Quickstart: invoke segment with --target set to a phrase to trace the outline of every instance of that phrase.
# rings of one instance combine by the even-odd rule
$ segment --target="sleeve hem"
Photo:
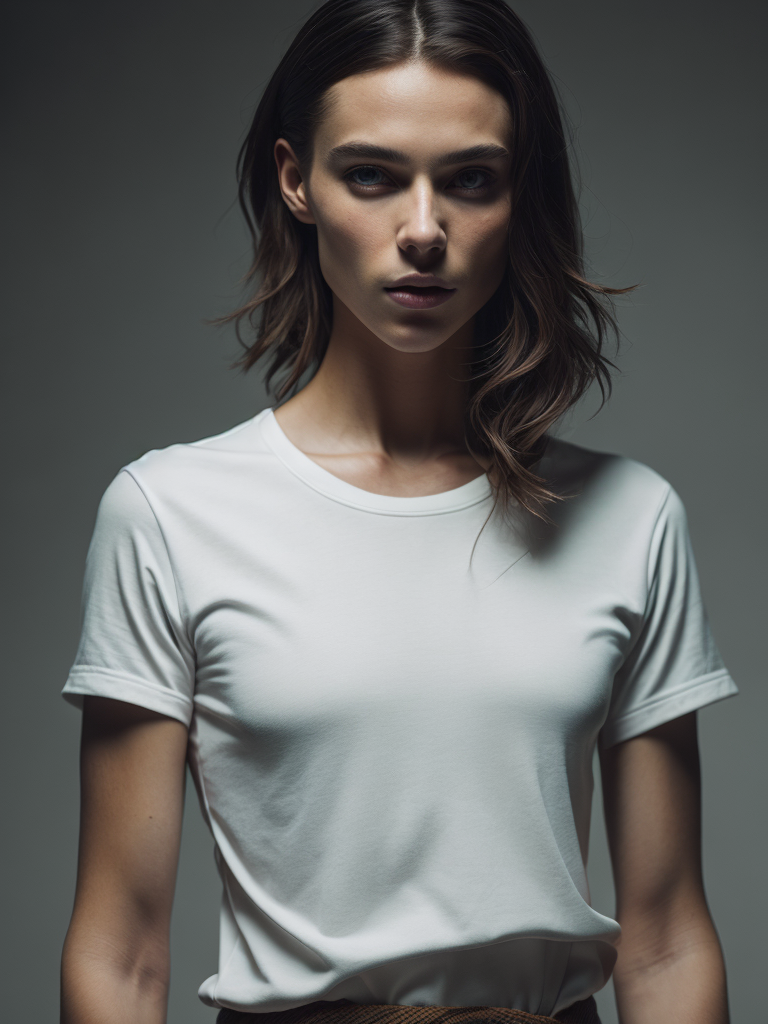
[[[603,727],[600,734],[600,746],[604,749],[645,732],[659,725],[707,705],[738,694],[738,688],[727,670],[719,670],[690,681],[661,697],[655,697]]]
[[[107,697],[138,705],[176,719],[189,727],[194,709],[192,701],[177,692],[159,688],[146,681],[130,675],[103,668],[85,668],[72,670],[61,692],[61,696],[69,703],[81,710],[83,706],[83,697],[87,695]]]

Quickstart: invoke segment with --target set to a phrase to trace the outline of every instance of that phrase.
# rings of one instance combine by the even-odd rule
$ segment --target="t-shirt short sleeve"
[[[643,616],[625,660],[615,675],[609,712],[600,734],[600,745],[604,748],[637,735],[682,715],[737,693],[738,689],[725,666],[713,638],[702,596],[684,505],[674,489],[668,486],[653,528],[648,557],[647,600]]]
[[[162,532],[144,493],[130,471],[122,468],[102,496],[86,560],[82,598],[81,633],[76,656],[61,694],[65,700],[82,709],[85,694],[114,698],[145,707],[190,724],[193,708],[194,676],[194,653],[182,621],[174,576]]]

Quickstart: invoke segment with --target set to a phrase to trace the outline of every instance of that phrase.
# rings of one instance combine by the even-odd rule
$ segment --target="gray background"
[[[3,719],[8,831],[5,951],[4,1015],[8,1020],[56,1020],[60,952],[73,900],[77,843],[79,715],[58,696],[78,644],[81,575],[98,499],[118,468],[147,450],[220,432],[269,404],[255,373],[243,378],[227,368],[238,351],[232,334],[204,326],[202,320],[232,308],[249,253],[233,199],[235,154],[260,91],[311,5],[301,0],[40,3],[29,0],[11,13],[6,91],[5,380],[9,578],[5,591],[6,711]],[[701,711],[706,885],[729,968],[733,1022],[761,1019],[765,920],[764,716],[765,440],[761,406],[766,380],[764,305],[758,294],[766,279],[764,201],[765,4],[750,0],[727,4],[550,0],[522,0],[515,8],[532,27],[578,127],[577,149],[585,177],[582,199],[592,271],[602,283],[644,285],[619,308],[624,341],[614,399],[594,420],[589,398],[560,431],[578,442],[636,457],[668,477],[684,499],[714,634],[742,693]],[[212,1021],[215,1012],[198,1002],[196,987],[216,969],[219,888],[211,848],[190,781],[174,916],[170,1024]],[[613,898],[597,790],[590,869],[594,903],[611,914]],[[616,1022],[610,986],[598,995],[604,1024]]]

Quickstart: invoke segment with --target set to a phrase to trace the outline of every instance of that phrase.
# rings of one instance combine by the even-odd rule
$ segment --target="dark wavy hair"
[[[252,236],[254,257],[244,282],[254,288],[250,299],[214,323],[233,322],[244,353],[233,365],[245,372],[264,356],[271,358],[264,383],[269,393],[274,374],[286,371],[276,396],[280,402],[307,370],[320,367],[332,327],[332,294],[320,271],[315,225],[302,224],[289,211],[281,195],[273,153],[277,137],[289,141],[305,176],[312,164],[314,131],[323,117],[326,89],[349,76],[419,59],[440,69],[472,75],[501,93],[512,113],[512,214],[509,225],[507,270],[501,285],[475,317],[465,428],[466,447],[488,459],[497,503],[506,511],[512,500],[547,521],[546,505],[560,498],[534,470],[547,445],[547,431],[596,381],[602,394],[601,409],[611,392],[610,368],[618,368],[603,352],[607,332],[620,339],[611,297],[633,289],[602,286],[586,279],[583,261],[583,238],[564,126],[568,123],[546,68],[525,25],[503,0],[327,0],[304,23],[266,86],[238,158],[239,201]],[[243,340],[241,326],[245,320],[256,337],[249,343]]]

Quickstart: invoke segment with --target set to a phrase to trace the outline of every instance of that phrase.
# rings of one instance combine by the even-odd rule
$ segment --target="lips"
[[[433,284],[422,286],[409,283],[384,288],[393,301],[402,306],[414,309],[426,309],[439,305],[451,298],[456,289],[452,289]]]

